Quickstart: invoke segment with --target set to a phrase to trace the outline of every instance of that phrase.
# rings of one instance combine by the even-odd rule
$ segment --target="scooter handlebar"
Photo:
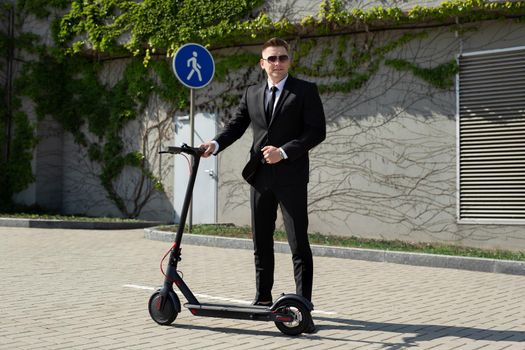
[[[189,154],[196,157],[201,157],[205,150],[206,149],[191,147],[184,143],[179,147],[177,146],[170,146],[165,150],[159,152],[160,154],[164,153],[177,154],[184,153]]]

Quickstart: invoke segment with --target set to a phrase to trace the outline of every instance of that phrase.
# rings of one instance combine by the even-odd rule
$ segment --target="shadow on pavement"
[[[320,333],[324,330],[330,330],[351,331],[356,330],[361,331],[373,331],[404,334],[408,334],[402,341],[388,344],[384,344],[385,349],[394,350],[409,347],[417,346],[417,343],[429,341],[447,337],[464,338],[474,340],[499,341],[525,342],[525,332],[521,331],[485,329],[481,328],[455,326],[422,324],[387,323],[379,322],[373,322],[349,319],[321,317],[315,317]]]
[[[402,349],[409,347],[417,347],[419,343],[448,337],[463,338],[474,340],[525,342],[525,331],[496,330],[468,327],[439,325],[394,323],[372,322],[340,318],[314,317],[319,332],[313,334],[305,334],[301,336],[313,340],[345,341],[357,343],[381,345],[385,349],[391,350]],[[286,337],[276,327],[275,331],[246,329],[235,327],[217,327],[174,323],[171,327],[192,330],[202,330],[222,333],[261,336],[279,336]],[[352,331],[359,331],[361,336],[363,331],[405,334],[407,335],[402,342],[375,341],[363,339],[354,339],[347,337],[342,337],[345,331],[349,332],[348,337]],[[322,336],[326,332],[330,334],[329,330],[338,330],[336,337],[330,335]]]

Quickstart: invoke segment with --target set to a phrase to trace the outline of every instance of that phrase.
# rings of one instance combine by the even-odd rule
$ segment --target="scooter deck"
[[[278,315],[270,310],[268,307],[256,306],[239,306],[215,304],[204,304],[184,304],[185,307],[189,309],[192,314],[196,316],[204,316],[252,320],[269,321],[275,321]]]

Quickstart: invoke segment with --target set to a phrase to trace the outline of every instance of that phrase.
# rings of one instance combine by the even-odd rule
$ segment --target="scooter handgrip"
[[[180,147],[174,146],[169,146],[167,150],[161,151],[159,152],[160,154],[165,153],[176,154],[185,153],[196,156],[202,156],[202,155],[205,151],[205,149],[201,148],[197,148],[191,147],[186,144],[184,144]]]
[[[174,154],[178,154],[182,153],[183,150],[182,147],[170,146],[169,146],[166,152],[169,153]]]

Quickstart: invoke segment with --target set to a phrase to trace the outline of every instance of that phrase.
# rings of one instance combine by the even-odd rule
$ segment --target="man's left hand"
[[[262,148],[263,156],[265,160],[265,162],[269,164],[273,164],[277,163],[282,160],[281,154],[279,150],[280,149],[273,146],[266,146]]]

